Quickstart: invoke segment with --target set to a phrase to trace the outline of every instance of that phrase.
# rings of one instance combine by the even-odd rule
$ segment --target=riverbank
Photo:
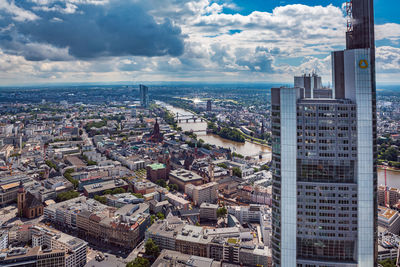
[[[389,171],[396,172],[400,173],[400,169],[392,167],[382,165],[378,165],[378,169],[381,170],[385,170],[385,169]]]
[[[247,141],[251,143],[259,145],[270,148],[271,149],[273,148],[269,145],[265,143],[265,140],[263,140],[256,138],[250,136],[243,132],[241,129],[237,128],[235,128],[239,131],[240,131],[245,138],[246,140]]]
[[[260,154],[263,154],[261,162],[267,162],[271,160],[271,148],[270,148],[264,144],[260,144],[251,140],[247,138],[244,143],[237,142],[226,139],[214,134],[207,132],[207,122],[198,120],[195,122],[192,121],[190,122],[183,121],[177,125],[184,131],[193,131],[197,135],[198,139],[202,139],[206,143],[220,147],[227,148],[236,153],[241,154],[246,157],[248,156],[259,159]],[[158,102],[159,105],[164,107],[174,114],[178,113],[184,115],[193,115],[193,113],[187,110],[173,106],[163,102]]]

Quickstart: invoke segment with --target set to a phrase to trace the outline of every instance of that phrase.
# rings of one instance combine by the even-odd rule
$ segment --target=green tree
[[[60,202],[75,198],[79,196],[79,193],[75,191],[71,190],[71,191],[61,193],[57,195],[57,201]]]
[[[388,161],[397,161],[398,150],[396,148],[392,147],[391,147],[387,149],[383,154],[384,159],[386,159]]]
[[[123,188],[116,188],[112,190],[112,193],[113,195],[116,194],[126,193],[126,190]]]
[[[380,264],[384,267],[396,267],[396,261],[391,259],[386,259],[384,260],[379,262],[379,264]]]
[[[156,219],[156,214],[155,216],[154,214],[150,216],[151,222],[152,225],[154,223]]]
[[[164,220],[165,218],[164,214],[160,212],[159,211],[156,215],[159,220]]]
[[[58,168],[56,164],[50,160],[46,160],[45,162],[49,167],[54,169],[58,171]]]
[[[150,238],[146,241],[145,246],[145,254],[153,259],[151,260],[153,261],[159,256],[160,252],[159,246],[154,243],[154,241]]]
[[[107,201],[106,197],[97,195],[95,195],[94,198],[95,200],[103,204],[106,204],[107,202]]]
[[[228,168],[227,164],[223,163],[219,163],[217,166],[221,168],[228,169]]]
[[[138,193],[132,193],[132,195],[138,198],[144,198],[142,194]]]
[[[262,165],[260,169],[260,170],[264,170],[268,171],[270,169],[268,165],[264,164],[266,165]]]
[[[177,191],[179,188],[177,184],[170,184],[169,187],[171,191]]]
[[[156,184],[164,188],[167,186],[166,181],[162,179],[160,179],[156,181]]]
[[[103,194],[103,195],[107,195],[112,194],[113,191],[110,189],[108,189],[104,191]]]
[[[67,169],[64,173],[64,176],[67,180],[73,184],[74,188],[74,189],[78,188],[79,184],[79,181],[75,179],[72,178],[71,173],[75,170],[71,169]]]
[[[233,175],[241,178],[242,177],[242,173],[240,168],[238,167],[233,167],[232,169]]]
[[[150,263],[149,260],[141,257],[137,257],[136,259],[132,261],[127,264],[126,263],[126,267],[150,267]]]
[[[217,211],[217,217],[220,218],[225,217],[227,213],[227,209],[224,207],[220,207],[222,208],[218,208]]]

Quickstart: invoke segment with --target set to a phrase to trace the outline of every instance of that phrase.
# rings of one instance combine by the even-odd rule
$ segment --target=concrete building
[[[218,200],[218,189],[219,185],[215,182],[205,184],[196,186],[192,184],[189,184],[185,186],[185,193],[190,197],[191,197],[195,205],[199,206],[203,203],[216,203]]]
[[[17,194],[21,180],[24,185],[25,186],[33,183],[32,179],[28,178],[30,177],[17,175],[15,176],[1,177],[0,180],[0,207],[6,205],[10,203],[17,202]]]
[[[179,266],[179,264],[182,264],[182,266],[186,266],[217,267],[221,266],[221,263],[212,259],[184,254],[182,253],[170,250],[162,250],[159,256],[153,264],[152,266],[154,267],[175,266]]]
[[[161,163],[153,163],[155,164],[151,164],[146,167],[147,173],[147,179],[154,182],[161,179],[163,180],[167,180],[168,178],[168,173],[166,165]]]
[[[302,76],[298,76],[294,77],[294,87],[303,88],[304,88],[304,98],[315,98],[314,95],[314,90],[323,88],[322,87],[322,80],[320,76],[319,76],[315,73],[307,75],[305,74]]]
[[[43,249],[37,246],[32,248],[11,248],[3,252],[0,252],[0,266],[11,267],[23,266],[42,267],[63,267],[67,266],[66,263],[65,251],[58,249]]]
[[[243,231],[238,227],[207,229],[201,227],[179,223],[170,228],[170,223],[165,220],[157,222],[150,227],[146,234],[146,238],[152,238],[156,244],[165,249],[166,245],[169,249],[182,253],[202,257],[210,258],[216,261],[222,261],[231,264],[236,264],[244,266],[271,266],[271,252],[264,244],[260,244],[250,231]]]
[[[121,193],[123,194],[108,195],[104,196],[106,197],[107,205],[110,206],[118,208],[120,208],[128,204],[136,204],[143,203],[144,201],[144,199],[135,197],[130,193]]]
[[[200,220],[203,221],[217,221],[217,211],[219,207],[217,204],[203,203],[200,206]]]
[[[396,235],[398,235],[400,231],[400,217],[399,212],[379,205],[378,210],[378,226],[379,226],[383,228],[387,231]]]
[[[265,212],[265,209],[261,205],[251,204],[248,206],[229,206],[228,209],[228,213],[231,214],[237,218],[241,224],[246,223],[256,222],[259,223],[262,217]]]
[[[87,242],[75,237],[60,232],[45,228],[37,226],[31,227],[32,237],[32,245],[42,247],[40,246],[45,246],[50,249],[61,250],[65,252],[65,267],[81,267],[85,265],[87,261]]]
[[[112,190],[118,188],[123,188],[126,192],[128,189],[128,183],[121,179],[117,179],[115,180],[110,180],[88,185],[83,186],[83,190],[85,195],[90,197],[94,197],[96,195],[102,195],[105,191],[110,190]]]
[[[176,234],[182,230],[185,224],[179,217],[172,217],[166,219],[162,221],[157,221],[146,231],[145,238],[147,240],[150,238],[158,245],[161,250],[166,249],[171,250],[175,250],[176,245],[175,244],[175,240]]]
[[[8,248],[8,231],[6,230],[0,230],[0,251],[4,249]]]
[[[170,203],[179,208],[183,208],[181,209],[187,210],[189,207],[190,202],[186,200],[185,199],[171,193],[169,193],[165,195],[165,197]]]
[[[85,236],[97,239],[102,242],[109,243],[113,245],[128,248],[134,248],[144,237],[145,230],[149,226],[150,222],[149,205],[144,203],[136,204],[129,204],[125,205],[120,208],[115,208],[106,206],[92,199],[86,199],[84,196],[71,200],[51,205],[45,208],[45,218],[50,221],[56,226],[70,229],[76,231]]]
[[[273,260],[275,266],[343,266],[347,267],[354,266],[372,267],[377,265],[377,214],[376,127],[376,99],[373,0],[353,0],[348,10],[352,20],[346,36],[347,41],[346,50],[332,53],[334,90],[332,99],[304,98],[303,88],[280,88],[272,89],[272,165],[273,176],[272,219],[273,234],[272,238]]]
[[[169,175],[169,182],[172,184],[177,184],[180,190],[183,191],[185,190],[185,186],[189,184],[197,185],[201,185],[203,181],[203,178],[199,175],[191,171],[183,169],[179,169],[175,170],[172,170]]]
[[[157,186],[157,185],[152,182],[146,181],[134,181],[134,187],[133,185],[134,193],[138,193],[143,195],[147,194],[152,193],[156,190]]]

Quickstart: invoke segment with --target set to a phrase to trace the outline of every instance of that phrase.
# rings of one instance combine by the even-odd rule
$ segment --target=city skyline
[[[176,0],[162,1],[71,1],[35,0],[20,2],[1,0],[0,5],[0,22],[1,32],[0,61],[1,65],[0,86],[69,83],[102,83],[131,82],[135,84],[142,82],[236,82],[263,83],[290,82],[292,76],[316,70],[327,84],[331,81],[330,51],[343,49],[346,19],[342,1],[333,0],[327,1],[255,1],[230,0],[224,1],[180,1]],[[377,58],[377,82],[381,84],[398,84],[400,71],[399,56],[400,22],[394,10],[400,4],[393,0],[384,2],[380,0],[375,2]]]

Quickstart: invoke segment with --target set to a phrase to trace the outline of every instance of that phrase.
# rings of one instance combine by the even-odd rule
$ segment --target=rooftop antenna
[[[351,0],[346,2],[346,6],[347,22],[347,32],[353,32],[353,0]]]

